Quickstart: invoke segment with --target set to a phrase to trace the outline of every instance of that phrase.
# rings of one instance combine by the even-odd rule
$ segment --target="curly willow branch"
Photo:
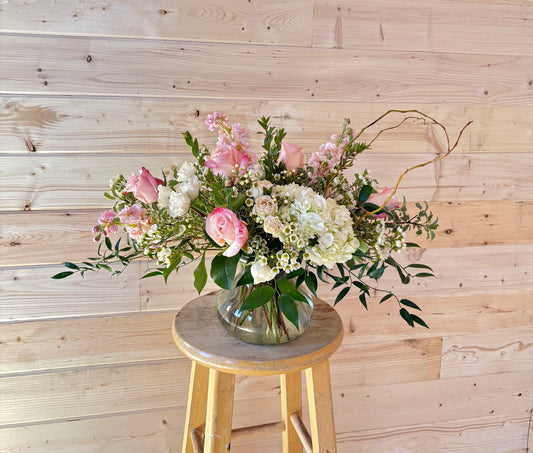
[[[383,132],[398,128],[406,121],[409,119],[428,119],[441,128],[445,135],[447,143],[447,149],[446,153],[439,155],[435,158],[421,164],[416,165],[407,169],[402,173],[397,181],[393,190],[384,203],[375,210],[367,212],[360,217],[359,218],[354,226],[355,229],[364,218],[372,215],[383,209],[395,194],[403,177],[412,170],[426,166],[444,158],[450,154],[457,146],[464,131],[474,121],[470,121],[464,125],[458,135],[454,145],[450,147],[450,140],[445,126],[433,118],[424,113],[417,110],[389,110],[371,123],[363,128],[354,138],[353,141],[358,138],[369,128],[380,121],[391,113],[400,113],[404,114],[409,113],[415,113],[423,117],[409,117],[405,118],[399,123],[393,126],[380,130],[374,138],[369,143],[370,146]]]

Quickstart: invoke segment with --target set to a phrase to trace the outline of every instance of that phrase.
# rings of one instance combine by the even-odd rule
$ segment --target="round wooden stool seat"
[[[248,344],[233,337],[224,329],[218,318],[217,309],[218,292],[195,298],[184,306],[176,316],[173,327],[174,341],[181,351],[192,360],[191,375],[182,453],[196,453],[203,452],[216,453],[230,451],[231,439],[240,436],[270,432],[283,432],[283,453],[300,453],[304,451],[311,453],[336,453],[335,434],[328,359],[341,344],[343,336],[343,326],[339,316],[332,307],[320,300],[316,300],[310,325],[304,334],[293,341],[285,344],[270,346]],[[251,375],[280,375],[282,421],[265,425],[241,428],[232,430],[233,397],[236,374]],[[301,370],[305,370],[311,429],[310,436],[302,422]]]
[[[210,368],[214,368],[229,373],[249,375],[267,375],[287,373],[311,367],[327,359],[338,347],[342,341],[343,333],[343,325],[337,312],[329,305],[320,300],[314,306],[312,322],[305,334],[291,342],[272,346],[253,345],[241,341],[228,334],[219,321],[216,306],[218,294],[210,294],[191,301],[180,310],[175,319],[173,332],[175,341],[180,350],[191,359]]]

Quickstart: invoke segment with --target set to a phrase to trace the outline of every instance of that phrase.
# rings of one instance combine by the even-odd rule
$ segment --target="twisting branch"
[[[450,140],[446,128],[438,121],[424,113],[417,110],[389,110],[374,121],[362,129],[357,135],[354,140],[361,136],[364,131],[384,118],[391,113],[416,113],[430,120],[442,129],[446,137],[447,145],[447,149],[446,153],[439,155],[435,158],[421,164],[416,165],[407,169],[401,174],[396,183],[394,188],[383,204],[373,211],[369,211],[362,215],[357,221],[354,226],[355,229],[364,218],[375,214],[385,207],[394,195],[398,188],[401,181],[406,174],[415,169],[424,167],[448,156],[457,146],[464,131],[474,121],[470,121],[464,125],[459,133],[453,146],[450,146]],[[407,117],[396,125],[382,130],[371,140],[369,144],[373,143],[383,132],[400,127],[407,119],[417,119],[417,117]]]

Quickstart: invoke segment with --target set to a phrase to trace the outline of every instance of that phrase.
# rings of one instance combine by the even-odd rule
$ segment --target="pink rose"
[[[370,195],[367,202],[373,204],[377,206],[382,206],[392,193],[392,189],[385,188],[384,187],[380,193]],[[400,206],[395,196],[393,195],[384,207],[389,210],[397,209]],[[387,214],[386,213],[382,213],[375,216],[375,218],[386,218]]]
[[[230,178],[234,174],[239,175],[245,172],[251,164],[252,166],[254,162],[253,157],[230,144],[222,143],[213,150],[210,156],[205,159],[205,166],[209,168],[217,175],[222,175],[227,178]]]
[[[223,252],[223,256],[230,257],[236,255],[242,247],[246,244],[248,237],[248,231],[245,224],[237,218],[236,214],[228,208],[222,207],[217,207],[206,217],[206,231],[211,238],[220,246],[227,244],[230,246]]]
[[[290,143],[282,143],[279,158],[280,161],[284,163],[288,171],[295,171],[298,167],[303,167],[304,161],[304,156],[301,150],[302,148]]]
[[[158,198],[158,186],[163,184],[163,180],[153,177],[147,169],[143,167],[139,175],[132,174],[128,180],[125,189],[125,193],[132,192],[136,198],[148,204],[155,202]]]

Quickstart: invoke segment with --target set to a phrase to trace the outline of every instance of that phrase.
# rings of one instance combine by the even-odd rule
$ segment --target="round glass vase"
[[[254,309],[244,311],[240,309],[245,299],[257,286],[250,284],[235,287],[231,290],[223,290],[219,296],[218,305],[218,316],[222,324],[228,333],[242,341],[249,343],[263,345],[276,345],[292,341],[304,333],[310,323],[313,310],[313,296],[304,283],[297,288],[306,298],[305,302],[295,300],[298,313],[298,327],[288,320],[282,312],[277,301],[277,294],[272,299],[262,306]]]

